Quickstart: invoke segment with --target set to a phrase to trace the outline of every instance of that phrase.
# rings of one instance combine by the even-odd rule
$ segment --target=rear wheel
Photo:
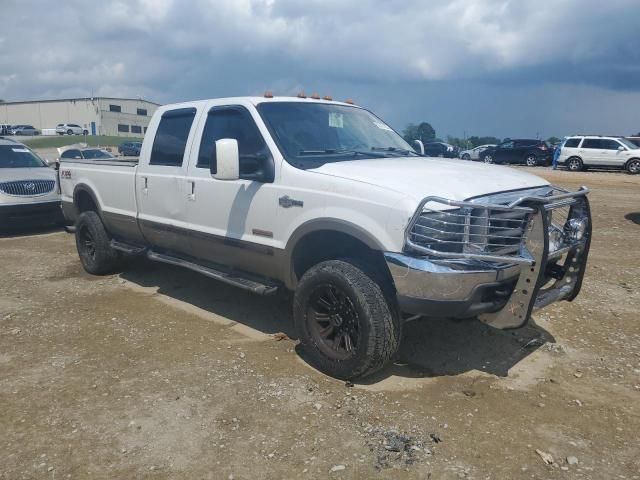
[[[118,270],[122,264],[122,254],[111,247],[110,242],[110,238],[98,214],[92,211],[88,211],[81,214],[77,219],[75,237],[77,250],[82,264],[85,270],[89,273],[97,275],[102,275],[112,273]]]
[[[583,170],[584,167],[581,159],[577,157],[572,157],[567,160],[566,164],[568,169],[575,172]]]
[[[525,158],[525,162],[527,166],[531,167],[535,167],[537,164],[537,158],[535,154],[528,154]]]
[[[86,130],[83,130],[83,135],[88,135],[88,130],[84,129]]]
[[[386,365],[397,352],[400,341],[400,324],[397,310],[385,294],[387,285],[351,259],[326,261],[314,266],[303,275],[294,296],[294,317],[303,349],[313,364],[324,373],[340,379],[353,379],[371,374]]]
[[[639,174],[640,172],[640,159],[632,159],[627,163],[626,168],[627,172],[631,174]]]

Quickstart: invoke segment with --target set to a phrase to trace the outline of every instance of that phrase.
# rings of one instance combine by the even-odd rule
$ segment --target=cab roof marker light
[[[328,95],[325,95],[323,98],[323,99],[328,101],[332,101],[332,97]]]
[[[298,99],[299,98],[307,98],[306,93],[305,95],[304,91],[302,91],[297,94]]]
[[[264,98],[273,98],[274,96],[272,92],[270,91],[265,91],[264,94]]]
[[[351,99],[348,99],[343,102],[351,105],[354,105],[354,101]]]
[[[320,98],[320,95],[318,93],[314,92],[311,96],[310,98],[317,100],[321,99]]]

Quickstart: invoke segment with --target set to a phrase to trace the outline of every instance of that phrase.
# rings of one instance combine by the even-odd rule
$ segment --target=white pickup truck
[[[591,237],[591,220],[586,187],[572,193],[549,184],[545,180],[514,169],[419,156],[395,131],[368,110],[351,104],[313,98],[241,97],[190,102],[160,107],[152,118],[137,161],[63,159],[59,170],[64,215],[75,224],[76,244],[83,267],[92,274],[114,273],[130,255],[143,255],[153,260],[178,265],[258,294],[269,295],[282,288],[294,292],[294,317],[303,348],[317,367],[332,376],[349,380],[369,374],[384,366],[397,352],[404,321],[425,317],[477,318],[497,328],[518,328],[528,320],[533,310],[560,300],[573,300],[581,288]]]

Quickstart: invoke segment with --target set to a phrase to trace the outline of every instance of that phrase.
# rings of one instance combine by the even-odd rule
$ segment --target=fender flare
[[[103,218],[102,208],[92,188],[86,184],[82,183],[78,183],[74,188],[73,195],[73,201],[74,209],[77,216],[80,213],[78,208],[77,201],[78,195],[81,193],[87,193],[91,198],[93,202],[97,208],[97,212],[101,219]]]
[[[355,224],[344,220],[333,218],[317,218],[306,222],[298,226],[290,236],[287,242],[284,252],[284,263],[282,272],[287,287],[293,289],[297,282],[296,276],[294,270],[293,259],[294,251],[299,242],[308,235],[316,232],[325,231],[330,231],[342,233],[350,236],[360,241],[373,250],[384,252],[384,248],[373,235],[363,228]]]

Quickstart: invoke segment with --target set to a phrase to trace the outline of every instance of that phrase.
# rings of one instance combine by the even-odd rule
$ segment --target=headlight
[[[586,218],[581,219],[573,218],[568,221],[565,226],[565,233],[568,237],[570,239],[574,241],[579,241],[583,239],[587,230],[588,224],[588,219]]]

